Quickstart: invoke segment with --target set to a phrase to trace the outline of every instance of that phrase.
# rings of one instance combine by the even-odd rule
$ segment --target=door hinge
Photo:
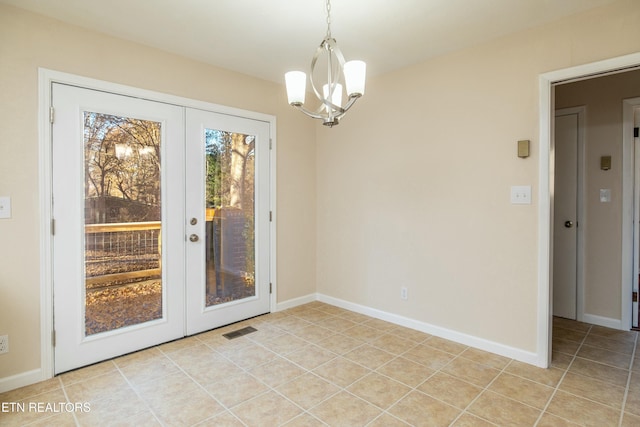
[[[633,292],[632,295],[632,302],[638,302],[638,292]]]
[[[51,219],[51,234],[54,235],[55,235],[55,219]]]
[[[52,332],[52,346],[55,347],[56,345],[56,333],[54,329]]]
[[[639,134],[639,130],[640,128],[639,127],[635,127],[634,130],[634,137],[638,137],[640,136]]]
[[[269,213],[269,221],[272,222],[273,220],[273,215],[271,210]]]
[[[269,148],[271,151],[272,147],[272,140],[270,137],[269,142]]]
[[[269,286],[269,294],[272,294],[272,283],[270,283]]]
[[[49,111],[50,115],[50,123],[53,124],[54,122],[54,108],[55,107],[51,106]]]

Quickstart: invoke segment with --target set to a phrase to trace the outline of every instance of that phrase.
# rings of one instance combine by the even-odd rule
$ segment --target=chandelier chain
[[[326,19],[327,25],[327,38],[331,38],[331,19],[330,15],[331,9],[331,5],[330,0],[328,0],[326,1],[327,21]]]

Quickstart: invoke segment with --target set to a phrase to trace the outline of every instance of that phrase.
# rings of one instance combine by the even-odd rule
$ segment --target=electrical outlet
[[[407,300],[408,298],[408,291],[406,287],[401,287],[401,294],[400,296],[402,300]]]
[[[9,342],[8,335],[2,335],[4,336],[0,336],[0,354],[8,353],[9,351]]]

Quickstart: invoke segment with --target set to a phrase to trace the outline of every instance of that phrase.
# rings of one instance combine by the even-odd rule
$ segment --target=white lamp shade
[[[364,95],[365,89],[366,63],[359,60],[354,60],[344,63],[344,73],[347,92],[349,96],[356,95]]]
[[[306,73],[299,71],[290,71],[285,74],[285,78],[288,100],[289,104],[292,105],[298,104],[299,105],[304,104],[305,100],[306,86]]]
[[[336,84],[333,92],[331,95],[331,99],[329,99],[329,89],[329,85],[325,84],[324,86],[323,84],[323,94],[324,98],[330,100],[331,103],[337,106],[341,106],[342,102],[342,85],[340,84]],[[327,108],[328,110],[328,105]]]

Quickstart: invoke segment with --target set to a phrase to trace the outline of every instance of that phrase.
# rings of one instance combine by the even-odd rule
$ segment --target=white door
[[[55,120],[52,126],[53,181],[53,272],[55,347],[55,374],[195,333],[268,312],[270,308],[269,285],[269,123],[189,109],[184,107],[54,83],[52,93]]]
[[[270,205],[269,182],[269,123],[256,120],[192,109],[186,111],[187,137],[186,176],[187,252],[187,333],[191,334],[268,312],[270,307],[269,260]]]
[[[183,109],[175,106],[53,83],[52,98],[56,116],[53,125],[53,213],[55,232],[53,240],[55,356],[55,372],[58,373],[184,336],[184,288],[183,175],[182,171]]]
[[[573,110],[558,110],[555,117],[555,140],[554,213],[553,282],[553,315],[576,320],[578,297],[578,228],[579,176],[580,170],[579,163],[580,141],[580,112]]]

